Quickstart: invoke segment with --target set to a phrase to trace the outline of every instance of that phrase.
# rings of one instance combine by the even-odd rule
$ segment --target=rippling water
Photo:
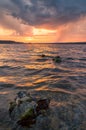
[[[21,45],[17,44],[16,45],[12,44],[13,45],[7,44],[2,45],[1,43],[0,48],[0,84],[13,84],[16,86],[20,86],[29,87],[32,89],[50,89],[55,90],[59,88],[63,90],[66,89],[62,86],[56,84],[62,84],[69,83],[73,86],[66,91],[69,91],[74,90],[74,88],[77,93],[82,93],[83,95],[83,89],[86,89],[85,84],[86,86],[86,45],[82,45],[80,44],[78,45],[74,44],[76,45],[68,44],[70,45],[64,44],[38,44],[19,44]],[[59,55],[62,57],[63,62],[59,64],[52,61],[52,56],[56,56]],[[44,57],[44,58],[39,55],[44,54],[48,57]]]
[[[75,95],[79,96],[79,101],[84,102],[83,105],[84,105],[83,112],[85,109],[84,110],[86,103],[85,101],[86,97],[86,44],[38,44],[0,44],[0,89],[2,89],[6,87],[10,87],[9,88],[13,87],[13,89],[18,88],[25,88],[31,90],[41,91],[45,94],[51,92],[52,92],[52,96],[54,100],[57,96],[56,92],[60,92],[66,94]],[[56,63],[52,60],[53,56],[57,56],[58,55],[62,57],[62,62],[60,63]],[[42,53],[46,55],[46,57],[41,57]],[[54,106],[55,104],[55,100],[53,102]]]

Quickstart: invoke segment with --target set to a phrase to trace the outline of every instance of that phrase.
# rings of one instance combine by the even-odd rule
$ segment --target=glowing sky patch
[[[33,35],[48,35],[54,33],[56,33],[56,30],[52,30],[44,29],[37,28],[33,28]]]
[[[8,29],[4,29],[0,27],[0,36],[5,36],[12,35],[13,31]]]

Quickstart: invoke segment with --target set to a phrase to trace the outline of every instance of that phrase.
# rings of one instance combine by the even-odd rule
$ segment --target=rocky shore
[[[85,130],[86,126],[86,115],[85,113],[86,109],[84,106],[86,102],[84,99],[82,103],[80,100],[80,97],[71,93],[72,94],[61,92],[43,91],[33,92],[31,93],[25,91],[25,90],[23,91],[19,91],[14,94],[14,98],[9,102],[7,111],[1,110],[3,111],[3,115],[0,117],[0,121],[2,121],[2,128],[4,129],[0,129],[1,130],[41,130]],[[2,117],[3,121],[1,119]],[[4,117],[5,115],[5,119]]]

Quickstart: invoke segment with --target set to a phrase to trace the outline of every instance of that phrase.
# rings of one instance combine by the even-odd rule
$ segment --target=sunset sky
[[[38,42],[81,42],[79,41],[85,42],[86,40],[86,0],[1,0],[3,1],[0,0],[0,40],[13,40],[23,42],[33,42],[31,43]]]

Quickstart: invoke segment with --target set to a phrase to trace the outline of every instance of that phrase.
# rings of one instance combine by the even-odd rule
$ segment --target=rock
[[[62,60],[60,56],[57,56],[53,58],[53,61],[57,63],[63,62],[62,61]]]
[[[27,101],[23,102],[20,104],[16,105],[16,107],[14,109],[11,113],[11,115],[10,115],[12,120],[17,121],[21,119],[21,116],[25,114],[25,112],[26,112],[30,109],[34,109],[34,113],[35,112],[36,104],[37,103],[33,101],[31,102],[25,102]]]
[[[15,102],[12,102],[9,108],[9,114],[12,120],[15,124],[15,126],[27,127],[31,127],[32,125],[36,123],[36,120],[39,115],[43,115],[45,116],[47,112],[47,109],[49,109],[49,106],[50,100],[46,98],[44,99],[45,98],[40,98],[38,99],[37,97],[37,99],[33,97],[29,94],[26,93],[28,92],[23,91],[19,91],[21,92],[18,92],[16,97],[14,101]]]
[[[21,91],[17,93],[17,96],[20,98],[26,97],[27,95],[26,91]]]
[[[68,57],[67,60],[75,60],[71,57]]]
[[[13,108],[11,112],[12,127],[13,129],[10,130],[85,130],[86,128],[86,114],[85,99],[83,103],[81,99],[78,95],[77,97],[77,95],[64,92],[60,92],[48,93],[50,94],[46,96],[51,96],[49,95],[53,94],[52,97],[53,101],[52,99],[51,104],[50,101],[47,97],[46,99],[45,96],[47,92],[45,90],[44,92],[42,91],[41,93],[37,93],[40,95],[31,95],[26,93],[26,96],[19,98],[18,94],[16,97],[22,101],[20,104],[16,104]],[[28,98],[31,97],[31,101],[23,100],[24,98]],[[49,102],[50,103],[50,107],[49,104]]]
[[[41,57],[45,57],[47,55],[43,54],[42,53]]]
[[[36,122],[36,115],[33,108],[29,108],[26,112],[25,110],[25,114],[24,112],[23,114],[20,118],[20,119],[17,123],[22,126],[26,126],[29,127]]]
[[[32,98],[29,93],[26,93],[26,91],[22,91],[18,92],[16,97],[15,100],[17,105],[18,105],[23,102],[28,101],[28,102],[32,101]]]
[[[16,106],[16,102],[14,101],[15,102],[10,102],[9,111],[10,116],[12,112]]]
[[[37,114],[41,113],[41,110],[45,109],[43,110],[45,110],[49,108],[49,106],[50,100],[48,99],[41,99],[37,101],[37,107],[36,108]]]
[[[33,108],[29,108],[26,112],[25,110],[25,114],[24,112],[20,119],[22,120],[26,119],[25,120],[29,117],[33,117],[35,115],[34,110]]]

